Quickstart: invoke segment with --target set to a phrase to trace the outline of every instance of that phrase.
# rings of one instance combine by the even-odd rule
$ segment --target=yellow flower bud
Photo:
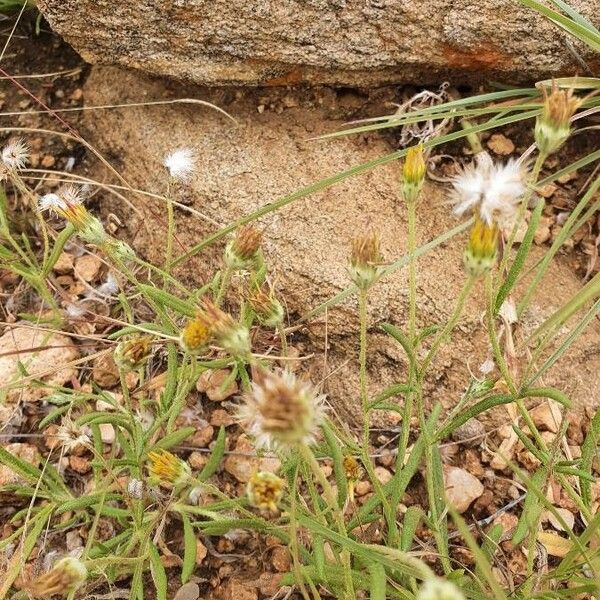
[[[246,225],[238,230],[236,237],[227,245],[225,252],[225,261],[232,269],[244,269],[256,258],[261,246],[262,240],[262,232],[252,225]]]
[[[420,143],[419,145],[410,147],[407,152],[403,168],[402,177],[402,190],[404,198],[406,202],[412,202],[416,201],[423,186],[426,173],[426,164],[424,158],[423,147]]]
[[[498,237],[498,226],[494,223],[489,225],[478,216],[471,230],[469,241],[464,256],[464,264],[468,274],[474,277],[478,277],[490,270],[496,260]]]

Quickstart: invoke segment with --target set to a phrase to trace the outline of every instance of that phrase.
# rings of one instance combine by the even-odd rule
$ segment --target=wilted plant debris
[[[598,79],[573,77],[524,89],[461,96],[447,85],[400,99],[398,111],[339,132],[334,137],[384,128],[397,142],[398,211],[407,215],[406,254],[390,256],[377,229],[359,224],[347,243],[346,288],[306,315],[291,314],[278,284],[283,269],[265,250],[273,241],[263,219],[290,201],[272,202],[216,230],[190,250],[179,247],[176,214],[181,194],[196,178],[201,150],[174,139],[160,164],[147,165],[162,172],[165,188],[151,192],[164,203],[164,214],[147,214],[164,225],[164,262],[154,265],[136,252],[134,240],[121,239],[114,220],[98,209],[107,188],[126,198],[135,192],[113,167],[114,184],[88,177],[90,161],[112,162],[93,149],[59,109],[80,107],[82,66],[71,55],[72,69],[41,84],[12,81],[1,110],[26,113],[5,118],[0,156],[0,287],[3,321],[0,325],[0,598],[304,598],[458,600],[465,598],[600,598],[600,454],[600,391],[590,388],[591,403],[584,408],[546,380],[549,370],[563,365],[580,334],[597,322],[600,300],[597,146],[577,143],[600,105]],[[343,305],[348,319],[356,321],[357,353],[346,357],[356,374],[354,428],[336,411],[327,395],[327,349],[310,344],[307,328],[328,325],[327,314]],[[482,300],[479,326],[488,338],[488,359],[456,355],[472,369],[450,411],[429,401],[426,385],[445,386],[444,378],[434,380],[432,366],[449,352],[473,297]],[[464,280],[447,319],[423,324],[418,284],[424,255],[442,243],[461,248]],[[369,313],[371,294],[392,277],[406,280],[407,327]],[[432,179],[442,187],[458,225],[452,232],[418,230],[417,218]],[[582,281],[573,297],[556,288],[555,306],[535,322],[531,309],[542,286],[551,286],[549,264],[565,259]],[[382,333],[398,345],[397,381],[377,394],[369,364],[375,337]],[[221,262],[203,286],[193,287],[177,269],[204,248],[221,244]],[[286,105],[284,91],[267,90],[272,106]],[[376,424],[375,414],[387,414],[386,428]],[[539,261],[531,259],[534,246],[544,248]],[[564,17],[573,31],[588,27]]]

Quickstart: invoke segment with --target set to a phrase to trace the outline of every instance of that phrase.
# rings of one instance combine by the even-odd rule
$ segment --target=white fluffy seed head
[[[50,210],[57,213],[57,209],[63,211],[67,208],[66,202],[58,195],[54,193],[48,193],[43,196],[39,199],[38,206],[40,211]]]
[[[518,205],[526,189],[527,172],[523,165],[512,158],[506,164],[494,163],[487,151],[477,154],[475,163],[466,167],[453,179],[452,184],[454,188],[455,213],[459,215],[478,209],[481,217],[489,226],[496,221],[502,228],[511,225],[514,221]]]
[[[439,578],[432,578],[423,583],[417,595],[417,600],[464,600],[464,596],[456,586],[452,583]]]
[[[1,154],[2,163],[9,169],[14,170],[19,170],[23,168],[29,160],[30,152],[29,148],[23,139],[19,138],[11,142],[4,147]]]
[[[168,170],[173,179],[184,182],[188,181],[193,174],[195,169],[196,156],[194,150],[190,148],[185,147],[174,150],[166,156],[163,163]]]

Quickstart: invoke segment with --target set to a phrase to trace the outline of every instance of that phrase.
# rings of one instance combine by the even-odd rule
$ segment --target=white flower
[[[190,148],[180,148],[166,155],[163,164],[168,169],[172,178],[184,182],[189,180],[195,169],[196,156],[194,150]]]
[[[238,416],[249,432],[255,439],[256,446],[267,448],[292,447],[297,444],[312,444],[324,416],[324,396],[318,394],[310,383],[297,378],[291,371],[283,370],[277,372],[259,371],[252,385],[251,393],[245,397],[245,404],[240,408]]]
[[[417,600],[464,600],[464,596],[454,584],[439,578],[433,578],[424,582],[418,592],[417,596]]]
[[[16,139],[5,146],[2,151],[1,156],[2,162],[8,169],[19,170],[25,166],[29,159],[29,155],[30,153],[29,148],[23,139]]]
[[[511,225],[514,221],[517,207],[526,189],[526,170],[521,163],[513,159],[505,163],[494,163],[488,152],[481,152],[476,156],[475,163],[464,168],[461,173],[453,179],[455,205],[455,213],[461,215],[478,207],[482,219],[489,225],[496,221],[502,228]]]

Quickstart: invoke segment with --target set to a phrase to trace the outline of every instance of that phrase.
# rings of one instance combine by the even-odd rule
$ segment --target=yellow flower
[[[498,226],[493,222],[490,226],[477,215],[474,224],[471,230],[470,236],[464,256],[464,261],[465,267],[469,275],[476,277],[480,276],[491,269],[496,259],[498,239]]]
[[[343,460],[343,465],[347,480],[348,480],[348,496],[350,501],[354,503],[354,493],[355,485],[362,475],[362,469],[359,463],[353,455],[346,455]]]
[[[285,486],[285,481],[272,473],[263,471],[259,471],[252,475],[247,485],[247,497],[252,507],[273,512],[277,512],[277,506],[283,495],[283,490]]]
[[[423,144],[410,147],[407,152],[403,168],[402,177],[402,187],[404,199],[408,202],[413,202],[417,200],[420,191],[423,185],[426,173],[426,164],[424,159]]]
[[[206,348],[211,338],[210,328],[204,319],[200,317],[197,317],[188,321],[181,332],[180,337],[180,343],[184,350],[191,353],[200,353]]]
[[[361,288],[369,287],[375,280],[379,272],[379,266],[381,262],[380,245],[379,237],[372,231],[368,231],[366,234],[360,235],[353,239],[350,258],[350,275],[355,284]]]
[[[553,82],[551,93],[547,92],[546,87],[542,88],[544,99],[542,114],[537,118],[535,128],[535,138],[538,148],[542,154],[552,154],[560,148],[568,138],[571,132],[570,122],[572,117],[580,106],[583,100],[572,95],[574,90],[560,90],[556,82]]]
[[[156,483],[164,487],[171,488],[183,484],[189,479],[191,472],[189,465],[185,462],[173,454],[162,449],[158,451],[153,451],[148,454],[149,461],[148,470],[151,480]]]
[[[58,561],[51,570],[35,579],[26,589],[36,598],[50,597],[56,595],[66,595],[75,591],[86,581],[88,574],[87,567],[79,560],[72,557],[67,557]]]

